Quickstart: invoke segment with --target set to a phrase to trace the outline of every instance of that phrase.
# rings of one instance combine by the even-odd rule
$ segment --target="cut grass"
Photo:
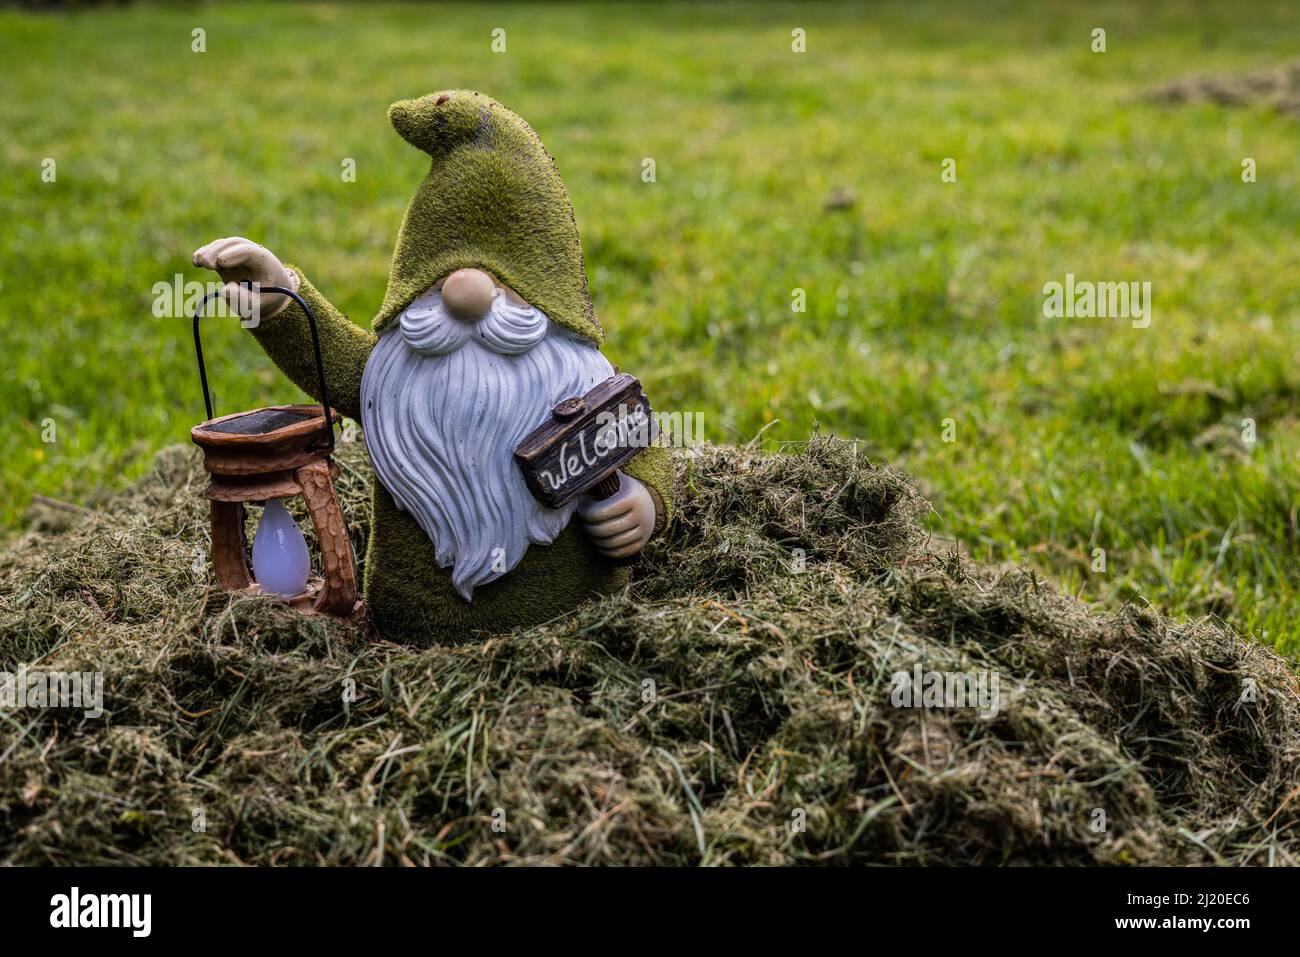
[[[917,474],[936,509],[930,527],[983,557],[1026,563],[1108,607],[1138,596],[1181,615],[1214,614],[1293,655],[1300,652],[1295,398],[1300,390],[1294,225],[1300,217],[1300,125],[1271,105],[1158,104],[1147,93],[1195,71],[1244,74],[1292,60],[1300,12],[1284,0],[1251,4],[942,4],[909,2],[877,5],[523,5],[514,7],[289,5],[106,8],[64,16],[0,12],[0,56],[5,64],[0,190],[0,345],[9,368],[0,380],[0,525],[20,527],[33,492],[82,502],[95,486],[140,474],[154,449],[182,438],[201,414],[187,322],[151,317],[152,285],[178,274],[203,281],[188,253],[217,235],[246,234],[305,267],[332,299],[363,323],[377,310],[400,214],[424,167],[386,125],[389,102],[446,86],[479,87],[518,111],[536,127],[556,157],[577,209],[593,289],[615,361],[645,381],[657,408],[702,412],[710,439],[779,441],[822,429],[867,440],[877,455]],[[1137,331],[1124,321],[1044,319],[1041,288],[1071,272],[1084,279],[1152,281],[1153,326]],[[294,400],[295,394],[246,336],[213,323],[209,350],[219,410]],[[1231,438],[1254,418],[1259,441],[1240,455]],[[507,29],[508,53],[490,53],[491,29]],[[1108,29],[1108,52],[1089,52],[1094,26]],[[808,53],[790,52],[792,27],[807,30]],[[807,290],[808,312],[791,314],[792,289]],[[940,182],[943,158],[957,159],[957,183]],[[826,198],[847,188],[857,201],[827,210]],[[1258,162],[1258,183],[1240,181],[1245,156]],[[206,29],[207,53],[190,52],[194,28]],[[44,158],[57,161],[57,182],[40,182]],[[644,159],[656,160],[656,183],[641,181]],[[356,160],[356,182],[341,179],[346,158]],[[1096,548],[1106,551],[1106,572],[1092,572]],[[941,441],[949,417],[958,438]]]
[[[677,456],[683,508],[664,539],[653,543],[630,589],[540,627],[457,647],[421,649],[370,641],[341,624],[300,616],[273,599],[232,596],[215,590],[194,550],[207,545],[202,471],[194,448],[167,449],[148,478],[85,515],[58,514],[63,530],[27,533],[0,561],[0,670],[103,671],[104,717],[57,709],[0,711],[14,742],[0,762],[0,864],[839,864],[1300,864],[1300,688],[1283,657],[1209,623],[1178,624],[1134,605],[1100,617],[1028,572],[982,570],[927,548],[917,517],[924,507],[902,475],[871,465],[861,447],[818,439],[787,454],[761,456],[730,447]],[[915,669],[982,674],[998,690],[996,709],[894,706],[895,674]],[[363,563],[368,469],[359,444],[342,445],[340,489]]]

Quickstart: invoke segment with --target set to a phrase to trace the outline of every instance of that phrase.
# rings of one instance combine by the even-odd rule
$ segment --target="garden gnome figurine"
[[[671,518],[671,473],[666,449],[655,444],[639,452],[620,474],[619,492],[599,502],[588,497],[560,508],[547,508],[531,496],[512,451],[563,399],[584,394],[615,373],[599,348],[605,336],[593,313],[572,206],[552,159],[533,130],[519,116],[476,91],[448,91],[394,104],[388,115],[398,134],[431,157],[432,166],[411,201],[399,230],[386,295],[370,331],[340,315],[302,273],[256,243],[238,237],[216,240],[193,253],[194,264],[218,271],[238,308],[261,310],[253,334],[279,367],[308,394],[318,390],[307,317],[289,298],[236,285],[242,281],[295,289],[317,316],[330,400],[345,416],[360,420],[377,479],[372,496],[372,529],[364,563],[364,593],[382,637],[415,643],[449,643],[546,621],[593,595],[614,591],[628,580],[625,565]]]

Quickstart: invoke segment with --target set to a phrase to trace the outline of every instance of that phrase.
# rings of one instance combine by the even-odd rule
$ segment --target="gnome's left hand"
[[[651,493],[641,481],[620,472],[621,487],[615,495],[599,500],[586,497],[581,500],[577,509],[588,536],[601,554],[612,559],[625,559],[638,555],[652,535],[656,522],[656,507]]]

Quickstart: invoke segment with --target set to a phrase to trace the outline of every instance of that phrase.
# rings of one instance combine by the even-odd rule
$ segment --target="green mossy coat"
[[[387,293],[371,330],[362,329],[336,310],[295,266],[300,293],[316,316],[331,403],[345,416],[359,421],[362,372],[378,336],[415,298],[455,269],[473,267],[489,271],[556,322],[602,343],[605,339],[591,304],[572,208],[553,161],[534,132],[519,117],[481,93],[450,91],[392,105],[389,116],[397,132],[432,157],[432,165],[406,212],[397,240]],[[410,515],[400,510],[389,493],[376,482],[372,497],[372,527],[364,568],[364,593],[382,637],[418,644],[461,642],[484,632],[499,632],[539,623],[567,612],[587,598],[617,590],[627,582],[628,571],[600,556],[587,540],[576,520],[549,546],[531,545],[521,562],[501,579],[476,587],[470,602],[455,592],[448,571],[438,566],[433,543]],[[303,390],[316,396],[318,389],[306,314],[293,304],[254,329],[254,336],[279,367]],[[665,448],[652,447],[639,454],[624,471],[645,483],[655,495],[661,526],[671,518],[671,465]]]

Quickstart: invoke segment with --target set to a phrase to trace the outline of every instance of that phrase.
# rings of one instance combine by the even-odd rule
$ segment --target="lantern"
[[[277,594],[299,611],[365,620],[365,604],[358,596],[357,573],[346,523],[332,484],[339,468],[331,457],[334,446],[333,424],[341,416],[330,408],[316,321],[306,302],[296,292],[280,287],[262,286],[259,291],[283,294],[295,300],[308,317],[322,404],[275,406],[214,417],[199,332],[199,322],[207,301],[220,292],[207,294],[193,316],[193,336],[208,419],[191,429],[191,438],[204,452],[204,464],[211,480],[203,494],[210,501],[213,566],[219,585],[227,591]],[[305,538],[284,506],[286,498],[302,496],[320,543],[322,574],[312,576]],[[251,567],[244,529],[246,503],[263,503],[265,509],[253,543]]]

